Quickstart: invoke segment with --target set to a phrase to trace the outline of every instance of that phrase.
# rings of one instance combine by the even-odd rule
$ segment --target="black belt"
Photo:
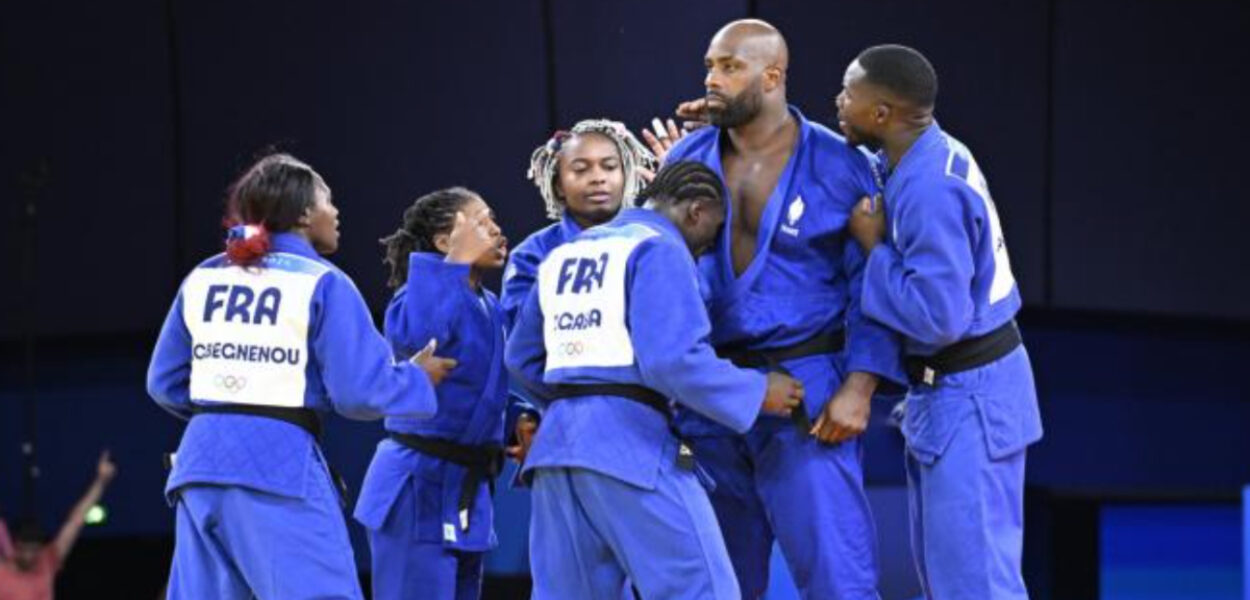
[[[815,355],[836,353],[844,350],[846,339],[845,330],[837,330],[814,336],[795,345],[772,349],[746,349],[739,346],[728,345],[715,348],[719,357],[729,360],[739,368],[765,368],[793,377],[792,373],[780,363],[790,360]],[[808,435],[812,426],[804,403],[800,402],[791,412],[791,418],[800,437]]]
[[[990,332],[980,336],[969,338],[943,348],[931,356],[905,356],[903,362],[909,381],[914,385],[923,385],[935,386],[942,375],[952,374],[973,369],[993,362],[1007,355],[1021,345],[1022,340],[1014,319]]]
[[[204,405],[194,404],[192,410],[193,415],[204,414],[239,414],[263,417],[282,421],[296,425],[307,432],[320,442],[322,437],[322,425],[320,416],[313,410],[308,408],[282,407],[258,405],[232,404],[216,404]]]
[[[781,362],[808,356],[840,352],[845,346],[845,329],[816,335],[804,341],[787,347],[762,349],[748,349],[733,344],[716,347],[717,355],[732,362],[740,368],[767,368],[775,370]]]
[[[640,385],[622,384],[558,384],[550,387],[549,400],[553,401],[567,398],[597,395],[602,396],[612,396],[626,398],[647,406],[660,413],[668,419],[672,416],[669,401],[666,397],[651,389]]]
[[[321,418],[317,412],[308,408],[284,407],[238,404],[210,404],[206,405],[192,404],[192,416],[203,414],[235,414],[262,417],[286,422],[299,427],[311,435],[318,444],[320,444],[323,432]],[[346,508],[348,493],[346,482],[327,460],[326,466],[332,479],[340,494],[340,504]],[[168,453],[165,457],[166,468],[172,468],[173,460]]]
[[[657,392],[644,386],[628,384],[561,384],[550,387],[547,396],[549,402],[570,398],[589,396],[609,396],[625,398],[646,406],[660,413],[667,420],[670,431],[679,442],[677,461],[678,466],[687,470],[694,470],[694,456],[693,449],[683,438],[672,423],[673,416],[668,398]]]
[[[456,443],[445,439],[388,431],[388,436],[393,440],[418,452],[457,464],[466,468],[467,472],[462,484],[457,508],[461,531],[466,531],[469,527],[469,516],[475,504],[478,488],[483,479],[487,481],[492,497],[495,490],[495,477],[500,473],[503,461],[503,449],[499,446],[490,445],[474,446]]]

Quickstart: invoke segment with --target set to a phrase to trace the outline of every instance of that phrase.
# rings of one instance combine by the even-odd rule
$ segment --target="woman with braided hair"
[[[457,366],[438,387],[439,411],[432,419],[386,419],[387,438],[380,442],[365,478],[354,515],[368,530],[372,556],[374,598],[476,599],[480,596],[484,553],[496,545],[491,492],[502,458],[503,418],[508,381],[503,366],[503,319],[496,296],[480,284],[484,272],[503,267],[507,254],[507,241],[494,221],[493,212],[478,194],[460,186],[425,194],[404,211],[401,227],[381,241],[390,270],[388,285],[396,290],[385,314],[384,332],[396,356],[434,344],[442,355],[457,360]]]
[[[551,251],[587,228],[606,223],[615,217],[625,201],[631,203],[658,164],[655,156],[619,122],[603,119],[588,119],[576,123],[570,131],[559,131],[532,153],[528,175],[545,202],[548,218],[559,221],[532,234],[514,249],[504,274],[501,301],[506,323],[510,327],[534,283],[538,266]],[[525,449],[537,425],[537,414],[518,388],[509,407],[507,432],[516,438],[508,452],[519,462],[523,462]]]
[[[747,431],[762,415],[788,416],[805,395],[800,383],[786,375],[739,368],[716,355],[708,340],[709,319],[700,293],[695,259],[716,240],[726,216],[725,193],[718,174],[694,160],[668,163],[642,193],[644,208],[626,208],[612,222],[587,230],[555,249],[539,267],[538,277],[517,318],[507,346],[506,365],[546,411],[522,472],[533,483],[530,549],[534,600],[577,598],[615,599],[629,580],[641,598],[738,600],[741,596],[716,517],[686,444],[676,435],[671,419],[677,403],[737,432]]]

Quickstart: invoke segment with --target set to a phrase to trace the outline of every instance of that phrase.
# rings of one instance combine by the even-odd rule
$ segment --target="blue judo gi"
[[[500,302],[504,315],[506,326],[511,327],[535,284],[539,266],[552,250],[577,236],[583,229],[566,210],[559,221],[532,233],[511,251],[504,274]]]
[[[480,479],[471,508],[462,515],[458,504],[468,468],[418,451],[389,438],[380,442],[368,471],[354,515],[368,530],[372,554],[373,598],[472,599],[480,597],[484,553],[496,545],[490,477]],[[386,431],[440,439],[467,446],[501,446],[504,408],[507,397],[507,379],[503,363],[504,340],[502,314],[494,294],[482,287],[477,292],[469,285],[469,265],[447,263],[441,254],[411,253],[407,283],[396,291],[386,311],[384,331],[397,357],[410,356],[436,338],[438,354],[458,361],[437,388],[439,411],[432,419],[386,418]]]
[[[538,391],[532,396],[547,409],[524,468],[534,479],[530,553],[536,600],[572,598],[618,600],[627,576],[643,598],[740,598],[713,511],[694,471],[677,465],[679,444],[664,414],[637,401],[615,395],[590,395],[551,402],[543,385],[627,384],[646,387],[704,414],[734,431],[746,431],[757,418],[767,383],[763,374],[738,368],[716,357],[706,339],[710,329],[698,288],[695,264],[677,228],[659,213],[642,209],[626,209],[610,223],[588,230],[550,253],[539,269],[537,284],[523,307],[507,345],[506,361],[512,374]]]
[[[903,429],[906,438],[913,546],[919,574],[928,599],[990,598],[1028,598],[1020,572],[1023,526],[1023,491],[1026,447],[1043,436],[1028,354],[1022,344],[997,360],[977,368],[938,377],[932,385],[920,382],[909,387]],[[999,220],[983,174],[967,148],[933,124],[919,137],[888,176],[884,193],[889,243],[878,244],[869,255],[864,274],[862,307],[865,314],[905,336],[905,353],[916,356],[930,356],[954,343],[988,334],[1011,322],[1021,305]]]
[[[353,419],[376,419],[385,415],[428,416],[437,410],[434,392],[426,373],[405,361],[395,361],[386,342],[378,333],[363,299],[349,277],[319,256],[305,239],[290,233],[272,234],[271,250],[257,269],[233,266],[220,254],[202,263],[184,280],[155,347],[147,377],[147,390],[157,403],[182,419],[192,418],[185,429],[165,491],[176,510],[176,542],[168,598],[358,598],[362,597],[338,493],[316,440],[307,430],[285,421],[255,415],[206,413],[193,416],[197,407],[246,406],[262,409],[311,409],[322,415],[332,410]]]
[[[583,229],[566,210],[559,221],[532,233],[510,252],[509,261],[504,274],[500,302],[504,315],[506,329],[511,329],[537,278],[539,265],[552,250],[579,234]],[[517,419],[523,414],[527,414],[536,420],[541,420],[541,414],[522,385],[510,378],[508,407],[506,412],[504,435],[508,445],[517,444],[514,432]],[[635,600],[632,586],[627,582],[620,595],[623,600]],[[524,485],[522,480],[518,479],[510,483]]]
[[[538,267],[551,251],[580,233],[582,228],[566,209],[559,221],[532,233],[511,251],[504,273],[500,298],[506,329],[511,330],[523,304],[528,298],[537,278]],[[504,434],[510,445],[515,443],[514,436],[515,421],[522,414],[528,413],[536,418],[540,416],[524,387],[514,382],[510,387],[510,396],[508,404]]]
[[[754,260],[740,277],[733,272],[729,227],[699,263],[708,303],[713,344],[761,350],[785,348],[827,332],[845,330],[846,347],[841,353],[806,356],[781,363],[806,387],[806,407],[813,423],[848,372],[869,372],[901,383],[897,335],[863,317],[857,305],[864,255],[844,230],[849,211],[857,200],[877,190],[870,156],[847,146],[842,137],[790,109],[800,128],[799,139],[763,211]],[[858,437],[836,445],[822,444],[784,419],[764,417],[745,435],[737,435],[693,413],[680,419],[680,429],[693,442],[698,463],[709,470],[717,487],[710,493],[745,598],[759,598],[768,587],[768,565],[774,538],[779,544],[802,597],[837,600],[877,598],[876,534],[863,484],[862,451]],[[665,161],[699,160],[723,176],[719,127],[705,127],[683,138],[669,153]]]

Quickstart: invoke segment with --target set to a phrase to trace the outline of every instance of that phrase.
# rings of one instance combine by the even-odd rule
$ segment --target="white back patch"
[[[563,245],[552,252],[539,268],[538,281],[540,303],[544,317],[544,340],[547,353],[546,370],[579,367],[616,367],[633,365],[634,353],[627,325],[626,268],[631,254],[642,241],[659,234],[644,226],[627,226],[620,229],[633,234],[577,240]]]
[[[272,268],[249,270],[232,267],[197,269],[189,275],[182,288],[183,318],[192,338],[190,397],[198,400],[267,406],[302,407],[304,403],[311,298],[318,280],[325,270],[288,271]]]

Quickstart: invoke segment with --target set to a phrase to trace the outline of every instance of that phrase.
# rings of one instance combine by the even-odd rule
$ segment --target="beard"
[[[762,110],[763,99],[762,82],[757,79],[735,97],[730,98],[717,94],[724,102],[723,108],[713,109],[709,108],[707,112],[708,120],[712,125],[723,128],[732,128],[741,126],[753,120]]]
[[[853,147],[862,146],[874,152],[880,150],[882,144],[879,139],[846,121],[841,128],[847,144]]]

